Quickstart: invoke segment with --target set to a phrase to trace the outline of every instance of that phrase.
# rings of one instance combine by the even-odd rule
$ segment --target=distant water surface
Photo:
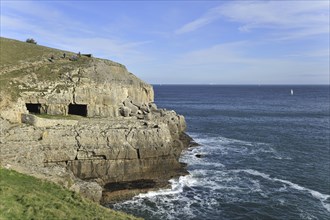
[[[172,189],[166,189],[137,196],[131,200],[109,206],[147,219],[243,219],[330,219],[330,146],[329,86],[220,86],[154,85],[155,101],[159,108],[172,109],[185,116],[188,126],[188,132],[201,146],[185,151],[180,160],[187,163],[190,175],[171,180]],[[196,154],[204,156],[197,159]]]

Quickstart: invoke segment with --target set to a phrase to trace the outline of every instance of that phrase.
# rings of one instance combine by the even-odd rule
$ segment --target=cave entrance
[[[35,103],[26,103],[26,107],[29,112],[29,113],[40,114],[41,104]]]
[[[69,104],[68,114],[77,115],[78,115],[82,116],[87,117],[87,105],[79,104]]]

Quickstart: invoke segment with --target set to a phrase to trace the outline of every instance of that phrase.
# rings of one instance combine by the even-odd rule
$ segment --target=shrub
[[[28,43],[37,44],[37,43],[33,38],[29,38],[25,41]]]

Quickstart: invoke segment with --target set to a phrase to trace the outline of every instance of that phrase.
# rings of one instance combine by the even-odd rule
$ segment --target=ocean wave
[[[140,216],[152,219],[200,219],[204,216],[208,217],[213,216],[213,219],[221,219],[224,209],[220,206],[229,204],[235,207],[254,201],[253,205],[257,207],[267,207],[271,204],[279,205],[280,209],[293,211],[292,216],[299,218],[297,210],[304,207],[304,204],[297,204],[297,207],[286,207],[299,198],[294,195],[287,195],[290,193],[297,194],[296,190],[303,193],[304,197],[308,196],[310,200],[324,212],[330,212],[330,196],[308,188],[299,185],[284,179],[281,179],[253,169],[234,169],[241,165],[235,162],[249,158],[257,158],[267,159],[271,158],[280,160],[291,159],[283,154],[278,152],[273,145],[265,143],[249,142],[220,137],[209,137],[205,135],[190,134],[201,146],[194,147],[187,150],[181,156],[180,161],[188,164],[189,175],[170,180],[171,188],[140,194],[128,201],[118,203],[114,205],[115,209],[126,211],[130,211]],[[258,214],[240,212],[236,214],[241,217],[252,218],[256,216],[263,216],[262,212]],[[309,211],[302,212],[301,217],[312,216],[314,213]],[[277,208],[270,211],[277,217]],[[257,176],[262,178],[256,178],[252,176]],[[196,155],[203,155],[197,158]],[[270,181],[275,183],[269,184]]]
[[[146,215],[153,218],[151,219],[180,219],[184,218],[188,219],[192,219],[197,218],[193,211],[197,211],[192,206],[197,203],[202,203],[205,201],[196,194],[192,195],[193,199],[184,194],[184,189],[185,189],[199,185],[196,179],[190,175],[182,176],[178,178],[170,180],[171,185],[171,189],[163,189],[156,191],[151,191],[147,193],[142,193],[136,196],[130,200],[114,204],[114,208],[118,210],[124,210],[127,206],[130,210],[134,207],[135,212],[144,213],[149,213]]]
[[[187,176],[182,176],[177,179],[172,179],[169,181],[171,184],[171,188],[169,189],[163,189],[156,191],[151,191],[146,193],[142,193],[136,196],[136,198],[147,198],[159,196],[170,195],[178,194],[183,192],[184,187],[192,187],[196,185],[197,184],[197,180],[191,175],[185,175]]]
[[[215,168],[213,169],[221,168],[225,167],[225,165],[219,162],[213,162],[209,161],[207,157],[211,153],[207,148],[207,146],[199,146],[194,148],[186,151],[182,154],[180,158],[180,162],[186,163],[190,166],[195,165],[201,165],[204,167]],[[196,155],[202,155],[201,157],[197,157]]]
[[[217,136],[217,137],[199,134],[193,133],[188,133],[195,141],[203,146],[204,151],[211,153],[217,153],[223,155],[227,155],[235,153],[240,154],[245,156],[250,155],[268,154],[271,158],[279,160],[290,160],[293,159],[279,152],[273,148],[271,144],[259,142],[252,142],[234,139],[226,138],[227,137]]]
[[[292,188],[299,191],[307,192],[320,201],[323,207],[329,212],[330,212],[330,203],[328,203],[326,202],[330,199],[330,195],[320,193],[320,192],[304,187],[290,181],[277,178],[274,178],[270,177],[270,175],[251,169],[241,169],[237,170],[233,170],[233,172],[242,172],[250,174],[255,176],[259,176],[265,179],[272,181],[280,182],[283,183]]]
[[[215,136],[211,136],[195,133],[189,133],[189,134],[197,143],[204,144],[216,143],[219,144],[239,144],[247,146],[264,145],[265,145],[265,143],[257,142],[251,142],[240,140],[227,138],[225,137],[219,136],[213,137]]]

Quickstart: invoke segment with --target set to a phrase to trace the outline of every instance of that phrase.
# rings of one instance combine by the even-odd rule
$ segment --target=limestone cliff
[[[172,111],[160,109],[153,103],[154,95],[152,87],[127,71],[125,66],[111,61],[82,56],[78,56],[71,53],[1,38],[0,103],[0,157],[2,166],[11,167],[25,173],[49,179],[71,189],[79,192],[95,201],[100,201],[103,193],[105,199],[109,198],[109,193],[119,191],[121,195],[126,189],[127,183],[134,189],[134,183],[142,184],[147,182],[146,187],[164,186],[169,178],[184,173],[183,165],[178,161],[181,151],[189,145],[190,139],[184,132],[186,128],[184,117]],[[15,56],[15,52],[18,48],[28,49],[26,53],[33,54],[27,57],[20,55]],[[12,60],[11,57],[18,57],[18,60]]]

